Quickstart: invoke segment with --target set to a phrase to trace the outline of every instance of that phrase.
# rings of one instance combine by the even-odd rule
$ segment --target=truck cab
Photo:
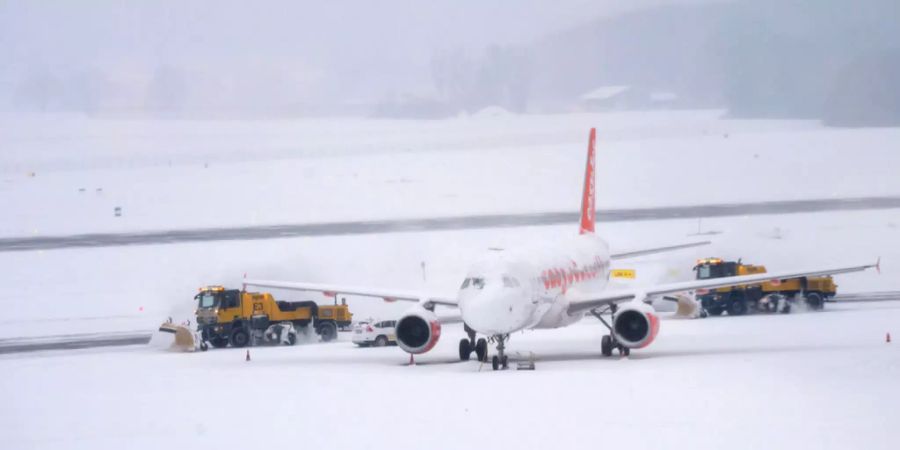
[[[739,259],[737,262],[731,261],[725,261],[720,258],[706,258],[698,260],[693,269],[696,273],[696,279],[711,279],[734,276],[739,276],[763,273],[767,273],[765,266],[744,264]]]

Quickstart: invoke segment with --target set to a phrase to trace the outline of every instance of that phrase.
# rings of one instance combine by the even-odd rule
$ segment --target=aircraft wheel
[[[487,361],[487,341],[483,338],[479,338],[475,346],[475,351],[478,361],[485,362]]]
[[[612,337],[609,335],[604,335],[601,340],[601,352],[603,356],[608,357],[612,355],[613,347]]]
[[[500,358],[496,355],[495,354],[492,358],[492,367],[494,371],[499,370],[500,366]]]
[[[501,358],[501,365],[503,369],[507,369],[508,367],[508,357],[509,356],[505,355]]]
[[[472,344],[468,339],[464,338],[459,341],[459,357],[461,361],[469,361],[472,350]]]

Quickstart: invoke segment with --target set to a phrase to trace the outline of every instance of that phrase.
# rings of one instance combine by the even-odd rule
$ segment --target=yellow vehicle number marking
[[[611,271],[611,277],[613,278],[636,279],[636,271],[632,269],[615,269]]]

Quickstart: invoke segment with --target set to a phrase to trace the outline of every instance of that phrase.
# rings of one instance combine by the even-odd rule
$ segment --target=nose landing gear
[[[492,356],[492,366],[493,370],[498,370],[502,368],[504,370],[508,369],[508,357],[505,353],[505,342],[509,339],[509,335],[507,334],[505,335],[494,335],[491,339],[497,342],[497,355]]]

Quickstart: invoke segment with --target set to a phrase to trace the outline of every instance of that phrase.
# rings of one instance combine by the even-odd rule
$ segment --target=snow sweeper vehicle
[[[830,275],[819,277],[804,277],[767,281],[760,284],[722,288],[697,293],[696,298],[705,312],[712,315],[721,315],[724,311],[731,315],[742,315],[752,311],[788,313],[795,302],[802,299],[810,309],[819,310],[823,308],[826,300],[832,298],[836,293],[837,286]],[[745,264],[740,261],[725,261],[720,258],[699,259],[693,269],[696,273],[696,280],[766,273],[766,266]]]
[[[250,292],[236,289],[226,289],[221,286],[202,287],[194,298],[197,302],[196,317],[197,329],[196,333],[190,331],[187,325],[175,325],[170,321],[161,325],[160,331],[174,333],[176,338],[175,346],[190,351],[192,347],[205,351],[210,345],[216,348],[235,347],[264,344],[274,345],[278,344],[295,345],[300,333],[307,333],[312,329],[325,343],[337,337],[338,327],[348,327],[353,319],[347,304],[320,305],[312,301],[278,301],[269,293]]]

